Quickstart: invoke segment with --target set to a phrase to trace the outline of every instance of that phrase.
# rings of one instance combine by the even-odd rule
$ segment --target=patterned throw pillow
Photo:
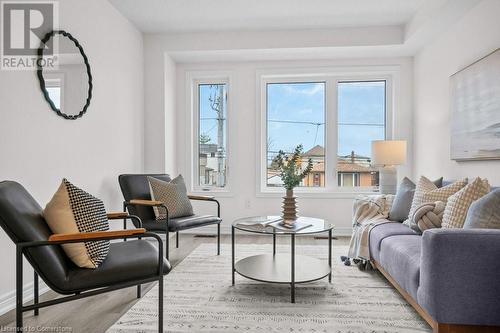
[[[396,195],[392,206],[389,215],[389,220],[403,222],[407,219],[411,208],[416,186],[408,177],[404,177],[398,187]],[[443,178],[441,177],[433,182],[436,186],[438,188],[442,187],[442,182]]]
[[[53,233],[60,233],[64,234],[71,233],[105,231],[109,230],[109,224],[103,202],[93,196],[70,183],[67,179],[63,179],[61,184],[51,200],[46,206],[43,212],[44,217],[49,227]],[[84,268],[98,268],[106,258],[109,251],[109,240],[102,241],[96,241],[79,243],[63,244],[63,249],[69,258],[78,266]]]
[[[148,177],[150,188],[150,192],[152,200],[160,201],[167,207],[169,214],[169,218],[173,218],[193,215],[193,209],[190,201],[187,195],[187,191],[183,177],[180,175],[168,182],[164,181],[152,177]],[[155,207],[154,208],[156,220],[162,220],[166,218],[166,214],[164,209]]]
[[[453,195],[449,197],[447,202],[443,217],[442,226],[444,228],[462,228],[464,224],[467,214],[469,208],[472,203],[490,192],[490,185],[486,179],[482,179],[478,177],[475,180]]]
[[[423,204],[417,208],[414,214],[410,219],[411,223],[410,226],[415,232],[420,233],[428,229],[437,228],[441,228],[442,220],[446,204],[446,202],[441,201],[437,201],[432,203],[431,202]]]
[[[500,206],[500,188],[493,190],[486,195],[472,203],[468,210],[466,218],[463,229],[473,228],[490,229],[500,229],[500,210],[498,209]]]
[[[411,218],[415,213],[416,209],[424,203],[440,201],[446,202],[449,197],[457,192],[464,187],[467,183],[467,178],[453,183],[443,187],[439,188],[431,181],[425,177],[423,175],[417,184],[408,219],[403,223],[409,226],[411,225]]]

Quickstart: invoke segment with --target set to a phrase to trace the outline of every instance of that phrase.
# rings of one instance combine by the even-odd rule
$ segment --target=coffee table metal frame
[[[327,276],[330,284],[332,281],[332,249],[333,237],[332,233],[334,226],[330,224],[322,230],[314,230],[308,233],[306,229],[304,229],[297,232],[284,231],[273,228],[273,232],[258,230],[253,230],[247,226],[239,226],[233,222],[231,235],[232,257],[232,285],[235,286],[235,272],[246,278],[261,282],[272,283],[290,284],[291,290],[291,303],[295,303],[295,285],[299,283],[306,283],[319,280]],[[235,246],[236,230],[264,235],[272,235],[273,241],[273,258],[276,258],[276,240],[277,236],[290,236],[291,241],[290,266],[290,281],[279,282],[255,277],[249,274],[243,274],[237,270],[235,259]],[[324,233],[328,232],[328,266],[329,268],[327,274],[322,273],[307,280],[296,281],[295,263],[296,259],[295,242],[296,235],[307,235]],[[239,261],[254,257],[258,257],[260,255],[243,258]],[[309,218],[303,217],[301,219],[307,220]]]

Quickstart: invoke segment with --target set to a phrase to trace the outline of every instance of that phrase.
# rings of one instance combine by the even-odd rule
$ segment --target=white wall
[[[413,64],[411,58],[389,58],[385,59],[367,59],[324,61],[279,62],[275,61],[261,62],[210,63],[177,64],[177,128],[183,130],[176,133],[177,151],[176,156],[178,171],[188,178],[190,174],[190,164],[191,156],[185,154],[190,151],[186,132],[190,127],[187,116],[190,111],[186,96],[186,73],[190,71],[218,71],[229,72],[231,79],[229,91],[230,105],[228,112],[228,136],[230,160],[229,165],[229,178],[232,194],[216,196],[221,203],[224,222],[222,230],[227,232],[232,221],[239,217],[264,214],[275,215],[280,213],[282,199],[280,195],[262,197],[256,190],[256,171],[258,148],[256,144],[257,118],[260,106],[256,104],[256,76],[258,70],[283,68],[292,69],[321,67],[333,68],[357,66],[373,66],[396,65],[400,71],[398,82],[397,103],[394,107],[394,137],[409,140],[409,150],[411,151],[412,70]],[[335,224],[339,234],[350,234],[353,195],[346,195],[336,198],[331,195],[312,198],[299,197],[299,209],[301,215],[319,217],[327,219]],[[405,167],[401,168],[400,176],[411,175],[411,158]],[[208,208],[200,211],[204,213],[209,213]],[[244,204],[249,201],[250,207]]]
[[[121,210],[122,197],[116,176],[125,172],[141,172],[143,168],[143,42],[142,35],[105,0],[80,1],[76,0],[59,1],[59,16],[60,28],[69,32],[81,43],[89,59],[94,84],[92,101],[86,114],[81,119],[70,121],[56,115],[43,98],[35,71],[0,71],[0,174],[2,179],[15,180],[24,185],[43,207],[51,197],[64,177],[103,200],[109,210]],[[12,298],[15,285],[15,257],[14,246],[4,232],[0,232],[0,263],[5,273],[0,276],[0,312],[13,305]],[[31,281],[32,273],[26,268],[26,282]]]
[[[460,177],[487,177],[492,185],[500,185],[499,161],[489,161],[457,162],[450,160],[450,92],[449,79],[451,75],[496,49],[500,47],[500,21],[497,16],[500,11],[500,0],[484,0],[476,6],[438,38],[430,44],[425,46],[416,56],[414,64],[415,86],[415,114],[414,147],[415,175],[425,175],[432,178],[443,176],[448,179],[456,179]]]
[[[150,36],[146,35],[144,39],[144,43],[145,79],[144,83],[145,105],[144,113],[145,127],[145,133],[144,142],[145,146],[144,159],[145,172],[152,173],[176,173],[175,149],[176,145],[175,140],[175,136],[176,130],[175,126],[176,112],[175,106],[176,76],[176,63],[163,51],[163,46]]]

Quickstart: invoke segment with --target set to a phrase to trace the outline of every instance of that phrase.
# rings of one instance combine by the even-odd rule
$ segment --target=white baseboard
[[[4,294],[0,296],[0,316],[16,308],[16,291],[14,290]],[[33,300],[34,296],[34,287],[33,282],[26,283],[23,287],[23,303],[25,303]],[[48,286],[47,287],[43,281],[39,280],[39,295],[43,294],[50,290]]]

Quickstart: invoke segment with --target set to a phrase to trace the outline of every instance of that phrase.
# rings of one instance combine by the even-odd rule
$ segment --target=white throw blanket
[[[369,241],[369,233],[373,227],[380,224],[389,222],[387,219],[394,199],[394,195],[363,195],[355,198],[353,206],[353,230],[350,243],[348,255],[349,259],[355,259],[370,260]]]

